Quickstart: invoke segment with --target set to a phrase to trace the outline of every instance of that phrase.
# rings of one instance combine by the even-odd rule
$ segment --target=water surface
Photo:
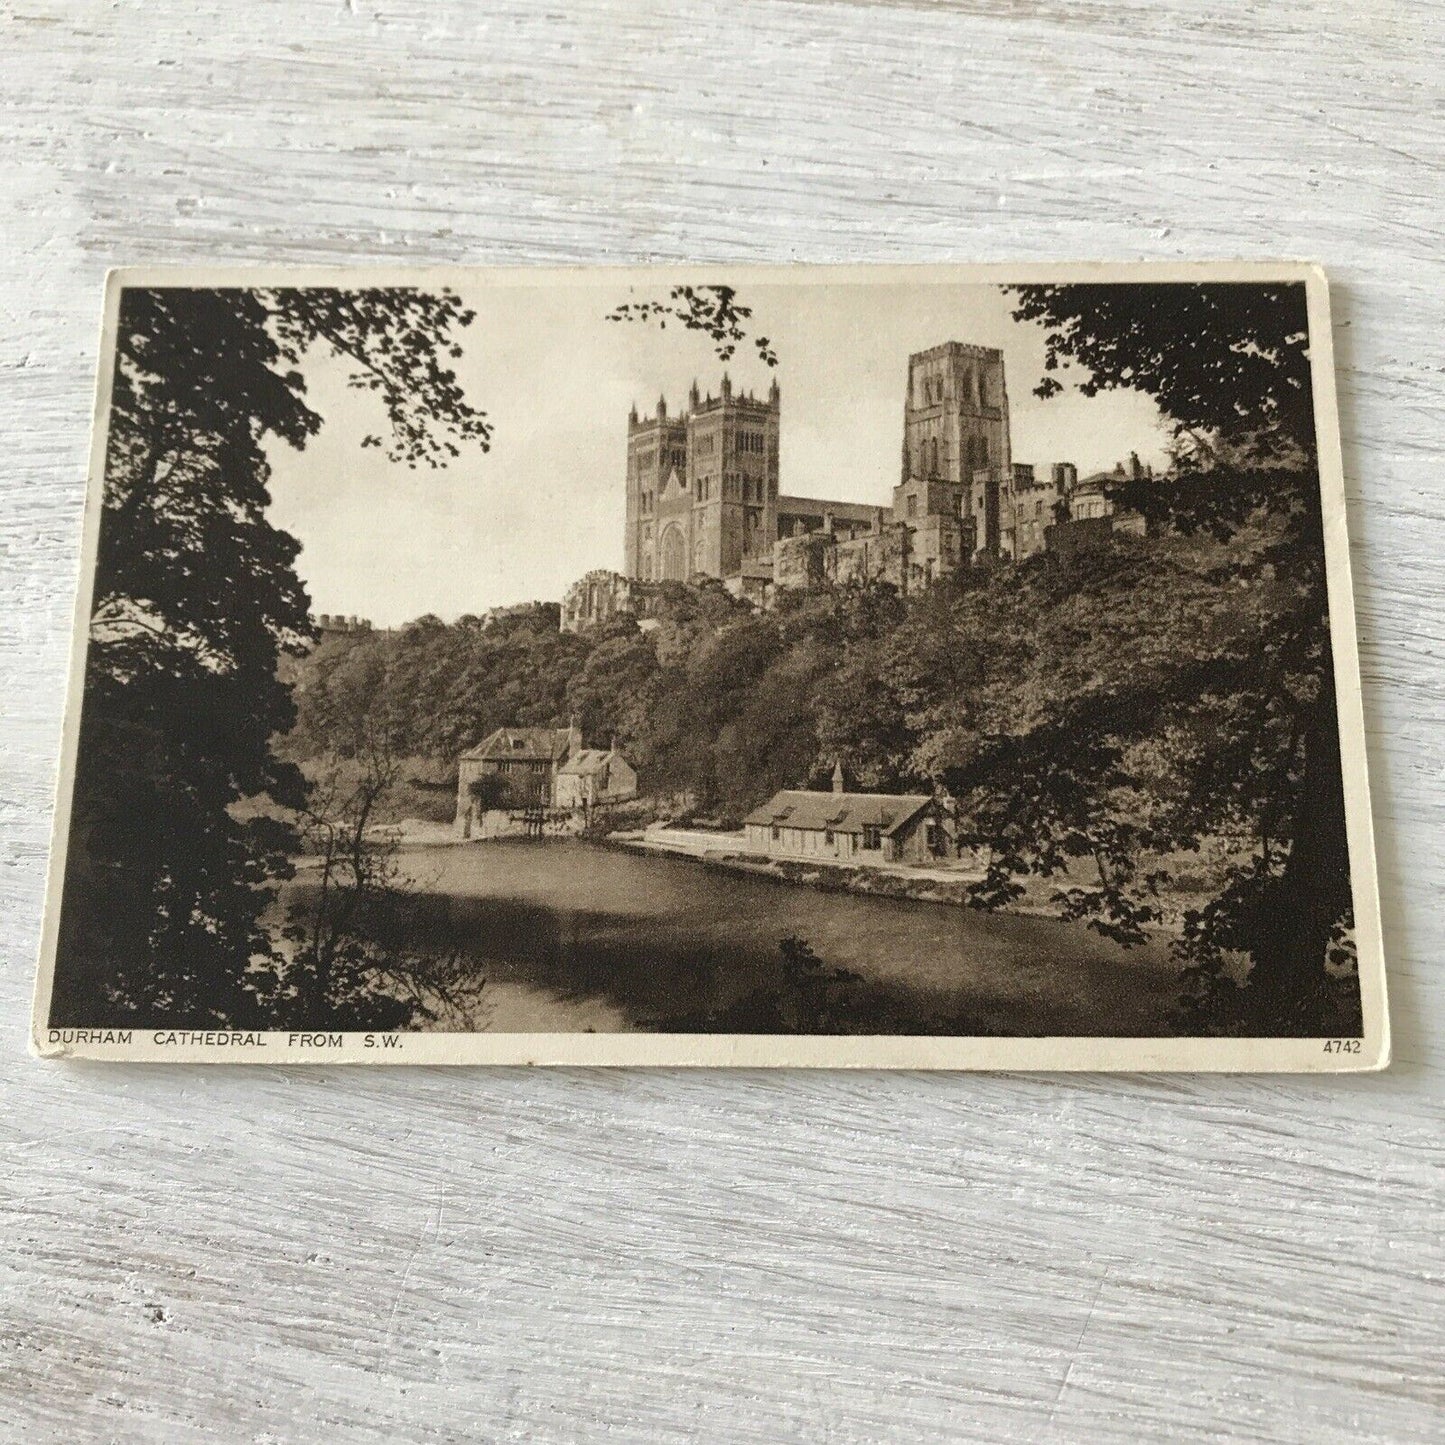
[[[733,872],[686,859],[643,855],[577,841],[506,840],[451,847],[404,849],[398,859],[424,893],[430,926],[473,957],[486,975],[493,1003],[487,1027],[504,1031],[613,1031],[643,1028],[736,1028],[718,1014],[787,986],[779,944],[786,938],[802,939],[825,967],[854,971],[862,980],[841,990],[852,1010],[851,1030],[870,1032],[952,1032],[1032,1036],[1093,1034],[1135,1036],[1173,1032],[1168,1016],[1178,997],[1178,971],[1160,944],[1123,951],[1081,925],[932,904],[830,893]]]

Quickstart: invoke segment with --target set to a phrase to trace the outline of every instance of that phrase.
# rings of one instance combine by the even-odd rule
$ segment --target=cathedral
[[[707,576],[719,579],[736,595],[766,606],[777,588],[804,588],[832,582],[883,580],[907,594],[983,555],[1018,560],[1065,540],[1064,535],[1086,498],[1073,465],[1056,462],[1045,479],[1012,458],[1004,357],[999,349],[949,341],[909,356],[904,408],[901,466],[889,507],[791,496],[779,492],[780,390],[775,380],[765,399],[737,392],[724,372],[719,395],[702,394],[694,381],[685,411],[672,416],[663,396],[645,419],[633,407],[627,426],[625,575],[594,571],[572,588],[563,601],[562,628],[574,631],[624,610],[645,614],[655,584]]]
[[[660,397],[654,415],[641,419],[634,408],[628,422],[625,575],[634,582],[683,581],[700,574],[721,578],[747,596],[778,580],[778,544],[806,537],[825,537],[824,548],[873,538],[875,546],[851,550],[868,556],[869,571],[899,572],[898,585],[929,580],[980,551],[1013,552],[1012,465],[1003,355],[995,349],[949,342],[910,356],[904,412],[903,465],[889,508],[779,494],[780,391],[775,381],[765,399],[737,393],[724,373],[719,396],[702,395],[694,382],[685,410],[674,416]],[[905,533],[886,546],[883,535],[891,528]],[[784,548],[797,558],[819,546]]]
[[[801,509],[779,493],[780,390],[774,381],[765,400],[735,392],[725,372],[718,397],[702,395],[694,382],[685,412],[670,416],[665,398],[659,398],[655,414],[642,420],[634,409],[628,420],[625,575],[637,581],[684,581],[697,574],[729,579],[742,575],[745,561],[756,561],[769,553],[780,532],[798,525],[800,509],[806,515],[843,504],[801,501]]]

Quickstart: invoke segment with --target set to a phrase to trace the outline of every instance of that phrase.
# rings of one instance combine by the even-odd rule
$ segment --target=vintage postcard
[[[122,271],[109,277],[72,679],[32,1041],[43,1056],[180,1061],[736,1065],[1040,1069],[1344,1071],[1384,1067],[1389,1040],[1325,277],[1303,264]]]

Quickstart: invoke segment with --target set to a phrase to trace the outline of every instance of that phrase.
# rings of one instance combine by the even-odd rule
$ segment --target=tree
[[[751,318],[752,309],[737,302],[735,288],[725,285],[679,286],[671,287],[666,300],[646,299],[621,304],[608,314],[608,321],[655,323],[663,330],[670,319],[690,330],[709,336],[719,360],[730,360],[747,335],[744,323]],[[759,358],[772,369],[778,365],[778,358],[768,338],[759,336],[752,339]]]
[[[583,736],[601,746],[616,738],[625,748],[638,736],[644,724],[639,705],[658,669],[656,651],[638,631],[634,620],[624,617],[593,630],[587,641],[590,650],[566,686],[567,715],[581,730]]]
[[[979,807],[979,840],[995,848],[995,865],[980,901],[1006,901],[1021,873],[1053,874],[1069,857],[1094,857],[1100,882],[1065,899],[1077,915],[1127,941],[1154,917],[1160,872],[1139,867],[1141,857],[1196,847],[1212,833],[1247,831],[1252,841],[1215,898],[1186,917],[1180,949],[1214,1008],[1239,1005],[1244,1027],[1315,1032],[1339,1005],[1324,964],[1350,908],[1349,868],[1325,582],[1305,289],[1301,284],[1017,287],[1016,319],[1037,321],[1048,330],[1043,397],[1061,389],[1056,373],[1077,367],[1085,394],[1126,386],[1152,395],[1173,426],[1177,457],[1168,477],[1114,488],[1116,501],[1145,513],[1156,537],[1072,566],[1023,567],[988,589],[987,613],[964,624],[1011,653],[1024,678],[991,681],[930,745],[944,778]],[[1221,986],[1224,959],[1231,950],[1247,954],[1252,966],[1242,995]]]
[[[509,779],[497,773],[488,772],[473,778],[467,787],[468,794],[479,815],[491,811],[507,807],[513,800]]]
[[[444,359],[460,354],[453,335],[474,319],[451,294],[406,290],[222,290],[177,287],[123,290],[119,305],[99,544],[52,1013],[57,1024],[113,1020],[237,1024],[259,1016],[258,969],[276,958],[263,918],[274,881],[287,876],[294,834],[264,810],[244,811],[249,798],[292,809],[304,803],[303,778],[269,746],[294,719],[289,689],[278,677],[278,659],[305,649],[313,638],[304,588],[294,569],[299,544],[267,521],[268,440],[302,449],[321,426],[298,366],[306,351],[322,346],[348,362],[351,385],[377,394],[387,425],[367,440],[407,467],[434,465],[468,445],[487,447],[491,424],[466,401]]]
[[[400,1029],[443,1020],[450,1028],[477,1028],[486,982],[461,951],[432,936],[416,886],[398,865],[395,839],[375,826],[376,815],[400,777],[400,760],[381,734],[369,731],[346,760],[331,758],[315,771],[300,818],[300,841],[307,866],[305,886],[296,888],[280,933],[283,947],[270,992],[262,998],[271,1028]]]
[[[1214,283],[1114,284],[1016,287],[1015,320],[1037,322],[1046,328],[1044,376],[1034,390],[1045,399],[1065,390],[1057,374],[1075,366],[1084,373],[1075,384],[1085,397],[1122,387],[1153,396],[1173,427],[1176,441],[1203,461],[1218,455],[1221,448],[1247,444],[1257,462],[1273,458],[1314,458],[1316,452],[1306,294],[1303,284]]]

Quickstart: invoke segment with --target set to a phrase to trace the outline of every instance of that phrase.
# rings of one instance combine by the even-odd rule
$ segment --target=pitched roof
[[[590,749],[584,748],[573,754],[559,770],[559,775],[569,775],[585,776],[598,773],[618,755],[611,749]]]
[[[847,833],[861,833],[864,827],[879,827],[885,835],[891,835],[916,817],[919,812],[934,801],[930,796],[781,790],[767,803],[749,813],[744,824],[784,826],[812,831],[828,830]]]
[[[872,522],[884,509],[875,505],[780,494],[775,502],[779,513],[814,518],[821,521],[827,512],[832,512],[837,520]]]
[[[464,759],[511,759],[554,762],[566,757],[572,741],[572,729],[522,727],[497,729],[480,743],[460,756]]]

